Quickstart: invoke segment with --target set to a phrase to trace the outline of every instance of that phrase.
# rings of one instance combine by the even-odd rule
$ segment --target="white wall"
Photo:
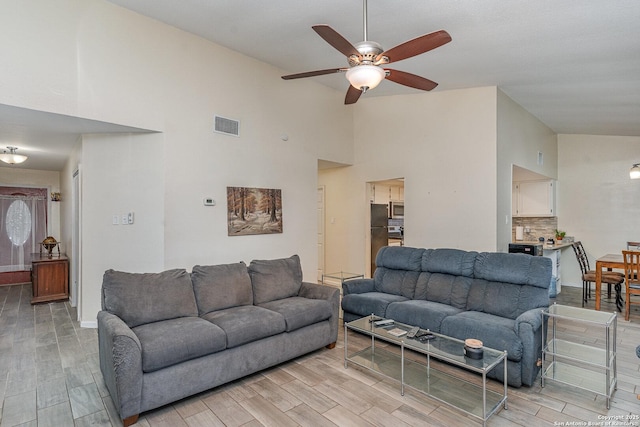
[[[320,171],[320,183],[326,186],[326,270],[334,271],[366,272],[368,263],[368,202],[365,192],[365,182],[405,177],[405,242],[408,246],[429,247],[451,247],[471,250],[506,251],[511,238],[511,170],[514,163],[551,177],[557,177],[557,138],[550,129],[495,87],[487,87],[385,98],[361,99],[355,113],[355,164],[350,167]],[[537,165],[538,150],[544,154],[544,165]]]
[[[495,151],[496,129],[496,88],[488,87],[379,98],[360,98],[354,113],[355,159],[353,166],[323,171],[319,175],[319,183],[326,186],[327,209],[326,214],[326,270],[337,271],[366,272],[368,263],[368,201],[366,193],[366,182],[405,177],[405,242],[407,246],[426,247],[450,247],[474,250],[495,250],[496,220],[496,156]]]
[[[305,280],[315,280],[317,266],[316,219],[317,158],[350,164],[353,160],[352,108],[342,106],[344,94],[310,81],[285,82],[279,76],[285,72],[101,0],[29,0],[22,2],[2,1],[0,20],[0,56],[13,67],[0,71],[0,103],[71,115],[161,131],[157,134],[84,136],[79,157],[83,172],[83,218],[82,321],[92,323],[100,306],[99,292],[103,271],[110,268],[132,271],[149,271],[177,267],[190,268],[194,265],[301,255]],[[228,237],[226,226],[226,186],[276,187],[282,190],[284,231],[281,235]],[[214,114],[241,120],[240,138],[212,133]],[[135,211],[136,223],[131,226],[111,226],[112,214]],[[219,203],[213,208],[203,207],[202,198],[211,195]],[[63,173],[74,172],[70,163]]]
[[[595,269],[595,259],[609,253],[619,253],[626,248],[627,240],[640,240],[640,180],[629,180],[629,170],[634,163],[640,162],[640,137],[603,136],[587,135],[563,135],[558,135],[558,227],[582,242],[589,257],[591,266]],[[564,251],[562,261],[562,273],[563,285],[582,286],[579,267],[574,255],[569,251]]]
[[[497,96],[497,213],[496,230],[497,250],[506,252],[512,239],[512,223],[511,219],[512,205],[512,168],[514,164],[550,178],[557,179],[558,171],[557,137],[553,131],[498,89]],[[538,164],[538,152],[543,154],[543,164]]]

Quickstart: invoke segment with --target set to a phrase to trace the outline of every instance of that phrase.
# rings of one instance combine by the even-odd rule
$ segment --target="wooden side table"
[[[65,300],[69,299],[69,288],[68,283],[69,279],[69,262],[67,256],[64,254],[50,256],[46,254],[32,254],[32,270],[31,274],[32,284],[32,297],[31,304],[46,302]]]

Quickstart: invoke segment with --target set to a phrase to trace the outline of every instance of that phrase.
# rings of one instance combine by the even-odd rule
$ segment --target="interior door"
[[[317,280],[321,281],[324,273],[325,257],[325,187],[322,186],[317,188],[317,226],[318,234],[317,238],[318,252],[318,263]]]

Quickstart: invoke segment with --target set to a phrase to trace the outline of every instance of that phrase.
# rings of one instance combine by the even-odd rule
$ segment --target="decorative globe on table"
[[[43,247],[47,250],[47,254],[51,257],[53,251],[58,245],[59,244],[54,237],[50,236],[47,236],[41,243]]]

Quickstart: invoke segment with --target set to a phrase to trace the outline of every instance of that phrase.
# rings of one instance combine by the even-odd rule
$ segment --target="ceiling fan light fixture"
[[[346,77],[352,86],[363,91],[369,90],[375,88],[385,77],[385,70],[379,66],[363,64],[365,65],[358,65],[351,68],[346,72]]]
[[[0,160],[6,163],[11,164],[18,164],[23,162],[27,160],[27,156],[18,154],[16,153],[17,147],[7,146],[8,152],[5,150],[0,156]]]
[[[632,168],[631,168],[629,173],[630,179],[640,179],[640,163],[635,163],[637,164],[633,164]]]

